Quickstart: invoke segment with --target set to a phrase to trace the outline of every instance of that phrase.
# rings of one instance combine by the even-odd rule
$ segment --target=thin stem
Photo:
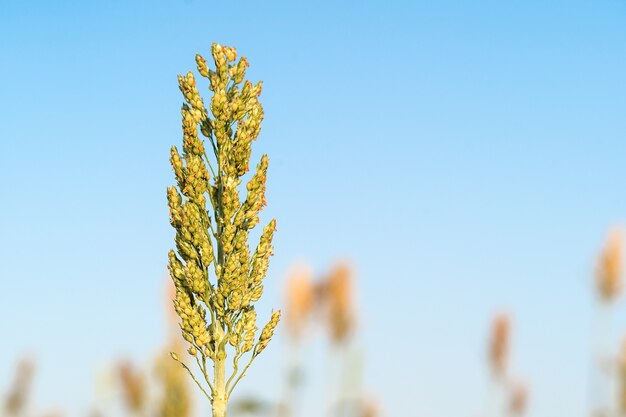
[[[211,325],[215,326],[216,320],[214,309],[212,305],[211,305],[209,309],[208,309],[211,315]],[[209,305],[208,302],[207,305]],[[217,287],[217,282],[216,284]],[[216,280],[217,281],[217,277]]]
[[[212,132],[211,131],[208,137],[209,140],[213,149],[215,155],[217,158],[217,150],[214,141],[214,136]],[[210,119],[207,114],[206,118],[210,125]],[[205,151],[205,155],[206,157],[206,153]],[[211,128],[212,130],[212,127]],[[208,159],[207,160],[208,162]]]
[[[200,383],[195,377],[191,370],[181,361],[176,357],[172,356],[172,358],[181,364],[187,371],[194,381],[204,394],[210,401],[212,401],[212,397],[208,394],[204,388]]]
[[[208,226],[210,229],[212,233],[214,238],[217,240],[218,238],[218,236],[213,226],[209,216],[207,212],[208,222]]]
[[[240,353],[235,355],[233,359],[233,372],[229,378],[226,383],[226,389],[228,392],[231,383],[233,379],[236,375],[238,371],[238,362],[241,357],[242,357],[243,353],[243,352]]]
[[[249,368],[256,356],[253,354],[250,359],[248,363],[245,367],[241,373],[234,382],[232,386],[230,388],[228,392],[229,397],[234,388],[237,384],[242,378],[245,374],[248,368]]]
[[[195,358],[198,365],[202,371],[206,381],[208,384],[211,391],[212,392],[214,391],[213,386],[208,375],[206,368],[206,364],[205,360],[204,355],[201,355],[203,360],[202,359],[202,364],[200,361],[197,355]]]
[[[214,178],[216,175],[211,163],[207,155],[206,150],[204,152],[204,156],[209,167]]]

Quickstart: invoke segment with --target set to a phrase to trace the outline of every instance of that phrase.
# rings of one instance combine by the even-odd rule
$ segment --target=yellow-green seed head
[[[260,299],[273,250],[272,242],[277,223],[273,220],[263,228],[258,244],[252,253],[249,244],[250,231],[260,222],[259,214],[266,204],[265,193],[268,157],[263,155],[245,188],[246,195],[243,203],[239,196],[243,176],[249,172],[253,142],[258,138],[265,113],[259,99],[263,83],[253,84],[245,79],[248,62],[244,56],[238,60],[235,48],[213,44],[211,50],[214,68],[200,54],[195,57],[200,83],[206,83],[207,78],[212,95],[205,106],[193,73],[178,76],[178,83],[185,102],[181,107],[182,151],[172,146],[170,158],[177,186],[168,188],[167,193],[170,221],[175,230],[176,251],[169,252],[168,270],[176,285],[174,304],[183,338],[189,343],[187,351],[204,365],[206,360],[223,361],[233,350],[235,363],[246,351],[253,358],[267,346],[279,321],[280,313],[275,311],[257,341],[256,314],[253,303]]]
[[[196,60],[198,72],[204,77],[208,78],[209,76],[209,70],[207,65],[206,64],[206,59],[201,56],[202,55],[196,54]]]
[[[259,340],[255,349],[255,355],[260,354],[265,348],[271,339],[274,333],[275,329],[279,322],[280,318],[280,311],[274,311],[270,320],[265,326],[262,331]]]

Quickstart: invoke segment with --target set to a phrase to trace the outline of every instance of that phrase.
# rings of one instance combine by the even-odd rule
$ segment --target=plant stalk
[[[214,391],[212,407],[212,417],[226,417],[227,402],[228,396],[226,390],[225,376],[226,366],[226,361],[225,352],[219,351],[214,362]]]

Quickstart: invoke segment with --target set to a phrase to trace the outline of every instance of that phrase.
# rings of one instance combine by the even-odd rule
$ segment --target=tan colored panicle
[[[299,338],[305,330],[309,319],[315,304],[315,287],[313,281],[313,273],[309,265],[303,264],[297,264],[292,267],[288,273],[285,290],[285,294],[286,298],[285,303],[285,315],[286,325],[289,332],[294,338]]]
[[[511,329],[510,317],[505,313],[500,313],[493,319],[489,347],[489,363],[495,376],[502,376],[505,374],[507,365],[510,346],[510,327]]]
[[[509,407],[510,414],[513,416],[520,416],[524,414],[527,408],[528,398],[528,394],[529,394],[527,385],[523,383],[518,381],[511,387]]]
[[[14,382],[4,404],[4,408],[7,415],[20,415],[26,405],[30,391],[34,370],[34,360],[26,358],[19,362],[16,373]]]
[[[326,305],[328,306],[329,324],[332,340],[336,343],[341,343],[349,336],[355,325],[354,300],[354,276],[353,269],[349,263],[345,262],[340,262],[331,271],[326,281],[325,288],[325,293]]]
[[[609,233],[604,247],[600,254],[596,270],[596,284],[599,295],[602,301],[607,302],[613,301],[620,293],[622,289],[623,261],[624,235],[622,228],[614,228]]]
[[[123,361],[118,366],[118,372],[127,408],[131,411],[136,412],[140,412],[144,408],[146,393],[145,381],[139,371],[135,370],[132,364],[128,361]]]

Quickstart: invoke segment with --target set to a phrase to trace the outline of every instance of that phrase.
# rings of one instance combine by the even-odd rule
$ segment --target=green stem
[[[208,399],[211,400],[211,397],[206,391],[202,385],[195,377],[193,373],[181,360],[176,357],[172,356],[172,358],[181,364],[183,368],[187,371],[196,384]]]
[[[232,385],[232,386],[229,387],[228,395],[230,395],[237,384],[245,375],[246,372],[252,363],[256,356],[253,353],[249,361],[241,373],[235,380]]]
[[[214,392],[212,405],[213,417],[226,417],[226,412],[228,396],[226,391],[225,376],[226,355],[224,350],[220,349],[217,353],[214,362]]]
[[[216,177],[216,175],[205,149],[204,155],[205,159],[214,178]]]
[[[233,372],[229,378],[226,383],[226,388],[227,392],[230,392],[229,389],[231,383],[233,379],[237,374],[238,370],[238,361],[242,355],[244,353],[239,353],[241,354],[235,354],[233,360]]]

